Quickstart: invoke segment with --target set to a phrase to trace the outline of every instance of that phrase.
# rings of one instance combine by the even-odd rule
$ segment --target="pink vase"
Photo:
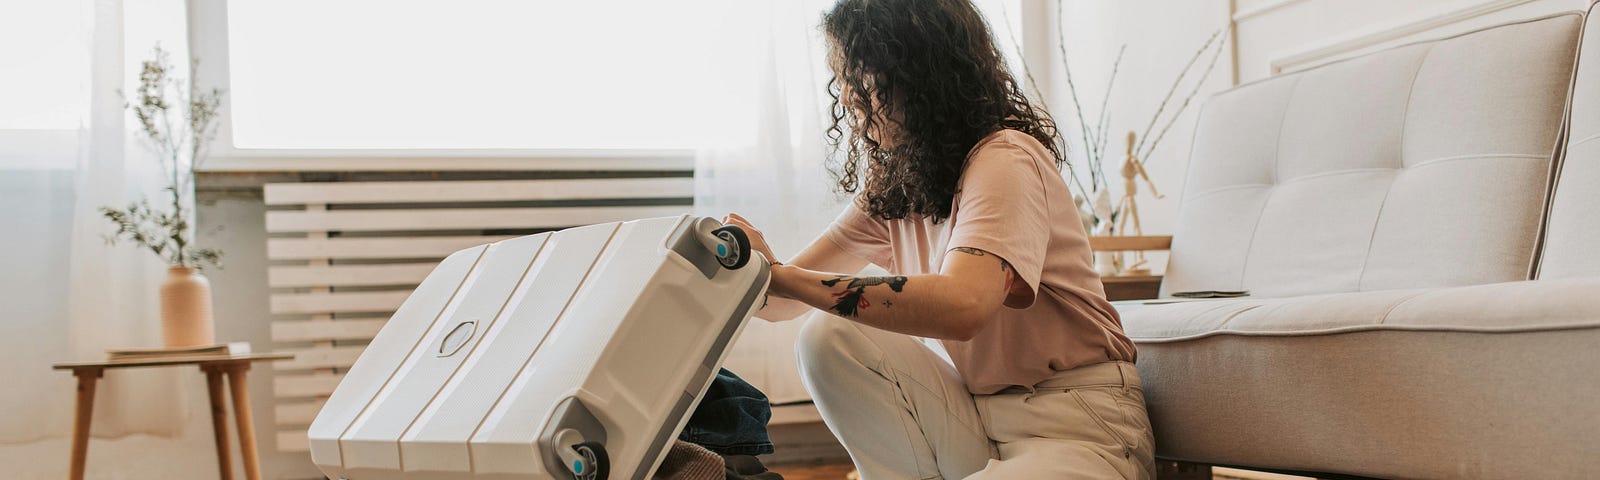
[[[172,265],[168,270],[168,276],[161,288],[162,333],[164,346],[169,348],[202,346],[215,344],[210,287],[208,279],[193,268]]]

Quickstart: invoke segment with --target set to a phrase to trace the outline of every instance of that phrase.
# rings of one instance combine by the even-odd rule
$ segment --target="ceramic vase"
[[[1114,208],[1107,190],[1099,190],[1093,205],[1093,212],[1096,223],[1093,234],[1099,236],[1116,236],[1115,227],[1112,212]],[[1115,276],[1121,273],[1123,265],[1121,252],[1113,251],[1098,251],[1093,254],[1094,267],[1099,276]]]
[[[1102,277],[1109,276],[1116,276],[1122,274],[1122,261],[1121,252],[1106,251],[1094,252],[1094,266],[1097,273]]]
[[[169,348],[202,346],[215,344],[214,327],[211,296],[209,281],[197,269],[181,266],[169,266],[167,277],[161,288],[162,333],[164,346]]]

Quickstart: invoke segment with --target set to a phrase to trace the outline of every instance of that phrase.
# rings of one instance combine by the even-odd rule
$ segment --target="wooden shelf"
[[[52,369],[63,370],[86,368],[118,368],[201,364],[246,363],[265,361],[288,360],[293,358],[293,354],[281,353],[248,353],[250,354],[226,355],[209,354],[205,355],[189,355],[141,358],[132,358],[113,360],[74,362],[66,362],[54,364]]]
[[[1098,251],[1139,251],[1166,250],[1170,249],[1173,236],[1089,236],[1091,250]]]
[[[1100,277],[1103,284],[1117,284],[1140,283],[1159,283],[1163,277],[1159,275],[1120,275],[1118,276],[1104,276]]]

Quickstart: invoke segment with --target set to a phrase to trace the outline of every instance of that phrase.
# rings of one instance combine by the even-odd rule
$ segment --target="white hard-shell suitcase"
[[[766,261],[753,261],[744,232],[707,218],[681,216],[594,225],[517,238],[466,249],[450,255],[417,287],[356,361],[308,429],[312,459],[331,479],[530,479],[534,478],[643,479],[653,472],[715,374],[730,346],[765,294],[769,272]]]

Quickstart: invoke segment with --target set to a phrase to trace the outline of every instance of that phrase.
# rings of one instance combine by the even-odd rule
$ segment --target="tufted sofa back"
[[[1534,256],[1573,66],[1583,16],[1574,12],[1493,27],[1449,38],[1404,46],[1239,87],[1213,97],[1200,112],[1163,294],[1194,290],[1250,290],[1254,296],[1277,296],[1476,284],[1527,279]],[[1600,158],[1596,158],[1594,175],[1600,180]],[[1589,197],[1600,198],[1598,185]]]
[[[1565,152],[1555,184],[1538,275],[1540,279],[1600,276],[1600,150],[1600,18],[1596,18],[1596,7],[1591,7],[1587,22],[1586,33],[1581,46],[1569,113],[1569,133]]]

